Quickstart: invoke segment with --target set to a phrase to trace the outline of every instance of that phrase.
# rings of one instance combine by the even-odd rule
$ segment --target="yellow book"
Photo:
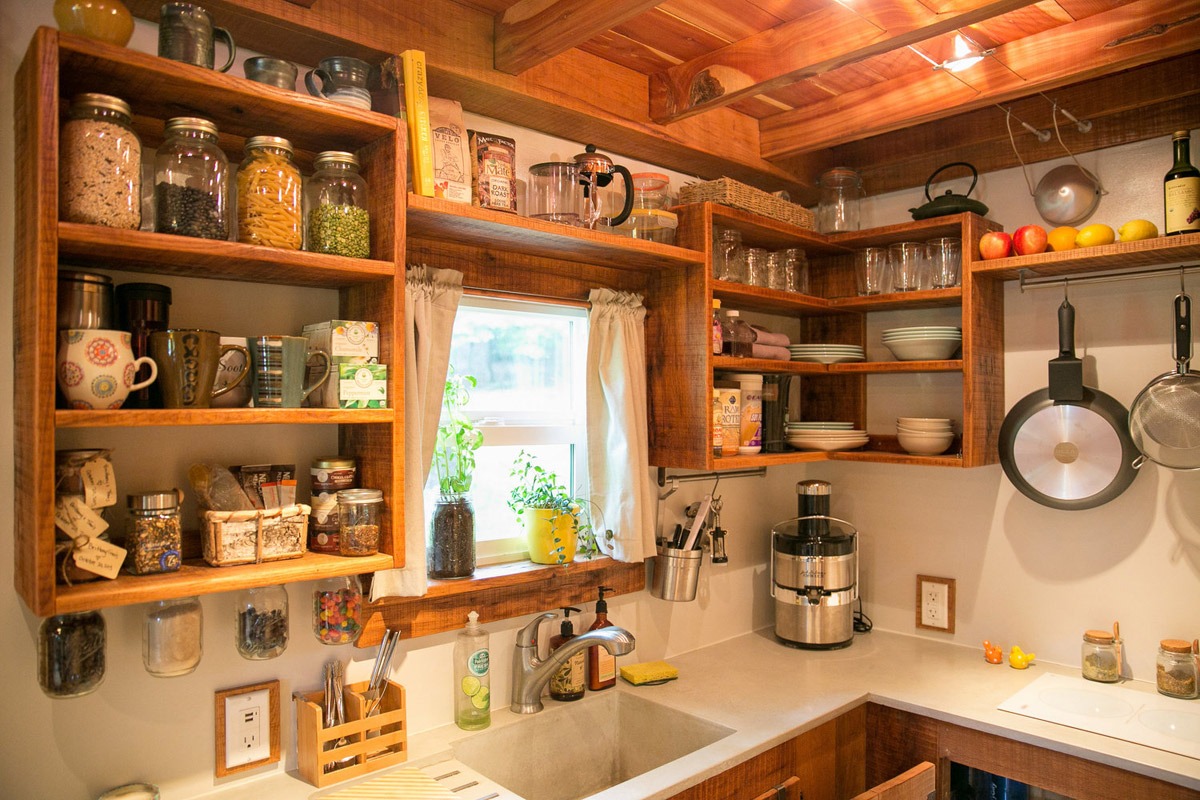
[[[434,177],[431,126],[430,122],[425,53],[419,50],[408,50],[401,53],[403,69],[406,111],[414,192],[424,196],[434,197]]]

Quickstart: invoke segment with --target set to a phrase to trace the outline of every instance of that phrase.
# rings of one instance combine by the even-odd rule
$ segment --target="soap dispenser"
[[[549,692],[552,699],[563,701],[574,701],[582,698],[585,690],[586,652],[581,649],[560,665],[549,682]],[[564,617],[560,627],[560,633],[551,638],[549,644],[551,653],[575,636],[573,624],[569,619],[572,612],[579,613],[580,609],[573,607],[563,607]]]
[[[616,658],[599,644],[588,648],[587,663],[587,690],[597,691],[613,687],[616,682]],[[612,626],[607,614],[608,607],[604,597],[606,592],[612,593],[613,588],[601,586],[598,590],[599,598],[595,605],[596,618],[588,630],[590,631]]]
[[[477,730],[487,728],[490,724],[490,669],[489,634],[478,622],[479,615],[476,610],[468,613],[468,625],[457,635],[453,654],[455,689],[455,723],[463,730]]]

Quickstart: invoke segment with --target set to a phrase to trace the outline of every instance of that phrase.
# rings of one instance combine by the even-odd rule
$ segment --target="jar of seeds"
[[[288,139],[272,136],[255,136],[246,141],[245,157],[237,173],[238,242],[295,250],[300,249],[302,240],[301,175],[292,159],[293,149]]]
[[[288,595],[285,586],[270,586],[249,588],[239,593],[236,600],[235,644],[242,657],[252,660],[263,660],[273,658],[283,653],[288,644],[289,633]]]
[[[165,140],[157,151],[155,159],[155,228],[157,232],[211,239],[225,240],[229,238],[229,168],[226,156],[217,143],[218,130],[214,123],[198,117],[175,117],[165,123]]]
[[[1198,674],[1194,644],[1181,639],[1167,639],[1161,640],[1156,663],[1156,682],[1159,693],[1176,698],[1189,699],[1198,697]]]
[[[125,545],[128,551],[127,564],[133,574],[150,574],[177,571],[181,566],[182,529],[179,504],[182,500],[182,493],[177,489],[129,495],[127,499],[130,514]]]
[[[359,172],[359,162],[352,153],[339,151],[327,151],[319,153],[314,162],[315,172],[305,187],[306,249],[311,251],[366,259],[370,254],[370,217],[367,204],[367,185]]]
[[[65,221],[136,230],[141,225],[141,143],[132,128],[131,108],[123,99],[103,94],[85,93],[74,96],[60,134],[60,161],[59,170],[60,216]]]
[[[106,628],[104,619],[97,610],[56,615],[46,618],[39,627],[37,666],[39,684],[45,694],[53,698],[66,698],[82,696],[95,690],[102,682],[105,674],[106,652]]]
[[[339,547],[341,556],[365,556],[377,553],[380,535],[380,521],[383,504],[383,494],[381,490],[373,489],[344,489],[337,492],[337,499],[339,510]]]
[[[143,620],[143,661],[146,671],[157,677],[173,677],[187,674],[193,671],[200,662],[202,654],[202,609],[197,596],[151,602]]]
[[[1117,644],[1112,633],[1101,630],[1088,630],[1084,632],[1081,647],[1081,666],[1082,676],[1088,680],[1111,683],[1119,681],[1120,676],[1120,661],[1117,649]]]

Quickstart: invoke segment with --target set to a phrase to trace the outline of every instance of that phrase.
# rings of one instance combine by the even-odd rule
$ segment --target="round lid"
[[[181,501],[180,491],[176,489],[127,495],[128,509],[139,511],[163,510],[167,511],[176,509]]]
[[[788,520],[774,526],[773,530],[777,535],[775,539],[775,551],[786,555],[826,557],[850,555],[856,552],[856,530],[849,524],[832,517],[822,516],[811,516]]]
[[[105,285],[112,286],[112,277],[102,274],[60,269],[58,272],[58,280],[61,281]]]
[[[383,496],[382,490],[374,489],[345,489],[337,491],[337,499],[339,504],[370,504],[382,502]]]
[[[827,186],[844,186],[848,185],[861,186],[861,179],[857,172],[847,167],[835,167],[823,173],[819,179],[820,184]]]
[[[165,133],[169,135],[175,133],[187,131],[192,131],[209,134],[215,136],[219,133],[217,127],[212,121],[197,117],[175,117],[168,120],[165,124]]]
[[[293,148],[289,140],[283,137],[265,136],[253,136],[245,142],[245,151],[248,152],[255,148],[272,147],[285,150],[290,156],[293,152]]]
[[[128,103],[121,99],[110,95],[95,93],[82,93],[74,96],[71,102],[73,106],[107,109],[119,112],[127,116],[132,116],[131,108]]]
[[[172,293],[170,287],[153,283],[124,283],[116,286],[116,294],[119,300],[145,300],[159,302],[170,305],[172,301]]]
[[[664,191],[669,183],[669,178],[666,174],[654,172],[639,172],[631,175],[632,180],[635,191],[642,193],[655,193]]]
[[[1173,140],[1190,138],[1190,131],[1186,130],[1182,130],[1180,131],[1175,131],[1173,134]]]
[[[592,143],[585,146],[585,152],[574,156],[573,160],[575,165],[582,172],[596,174],[608,174],[612,172],[614,167],[613,161],[603,154],[596,152],[596,147]]]
[[[831,494],[831,483],[821,480],[807,480],[796,483],[796,493],[799,495],[822,495],[827,496]]]
[[[1096,644],[1111,644],[1113,641],[1113,636],[1111,632],[1100,630],[1086,630],[1083,635],[1085,641]]]
[[[731,310],[726,310],[727,317],[734,318],[740,317],[740,312],[737,310]]]
[[[356,465],[355,459],[341,456],[326,456],[313,458],[312,465],[313,469],[325,469],[329,470],[344,469],[354,469]]]
[[[1165,639],[1160,641],[1160,647],[1163,651],[1181,654],[1190,654],[1192,651],[1192,644],[1184,640],[1174,639]]]
[[[643,223],[656,224],[661,227],[677,227],[678,223],[678,217],[675,213],[661,209],[651,208],[633,208],[630,212],[629,218],[644,218]]]
[[[314,161],[314,168],[319,169],[334,164],[341,164],[359,167],[359,162],[356,156],[352,153],[344,151],[323,151],[317,155]]]

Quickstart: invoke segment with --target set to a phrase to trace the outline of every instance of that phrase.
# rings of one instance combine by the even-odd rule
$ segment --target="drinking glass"
[[[726,228],[718,228],[717,239],[713,255],[713,271],[715,279],[732,282],[745,283],[745,254],[740,231]]]
[[[762,248],[747,248],[746,253],[746,262],[745,283],[755,286],[764,287],[768,285],[767,281],[768,251]]]
[[[930,266],[931,288],[947,288],[959,285],[961,262],[961,240],[956,238],[938,238],[930,240],[926,243]]]
[[[891,286],[888,251],[881,247],[868,247],[857,250],[854,255],[856,283],[858,295],[877,295],[889,290]]]
[[[924,244],[916,242],[901,242],[888,246],[888,258],[892,274],[894,292],[904,292],[918,290],[921,286],[921,279],[924,263]]]

